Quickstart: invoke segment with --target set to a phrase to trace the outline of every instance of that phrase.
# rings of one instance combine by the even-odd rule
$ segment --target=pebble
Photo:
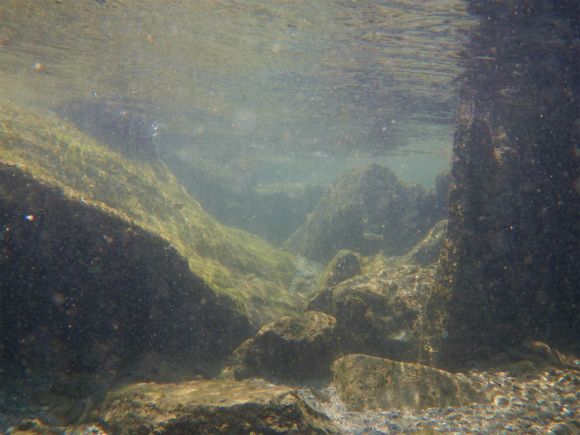
[[[569,426],[567,424],[563,423],[559,423],[551,427],[550,433],[552,433],[555,435],[569,435],[572,433]]]
[[[430,408],[420,411],[391,409],[350,413],[339,399],[338,394],[332,385],[316,385],[316,396],[309,387],[297,390],[305,401],[319,411],[327,415],[335,425],[347,435],[444,434],[509,435],[567,435],[580,434],[580,373],[570,370],[553,370],[525,377],[511,377],[506,373],[470,373],[468,378],[483,389],[488,388],[490,382],[494,383],[493,394],[488,403],[474,403],[461,407]],[[13,391],[0,389],[0,434],[6,428],[16,425],[22,416],[33,414],[45,423],[49,423],[50,409],[20,409],[20,401]],[[106,434],[97,426],[86,426],[81,435],[102,435]]]
[[[520,377],[509,377],[507,373],[495,373],[491,376],[487,373],[472,373],[469,378],[486,386],[490,377],[496,385],[495,396],[487,403],[473,403],[468,406],[453,408],[431,408],[420,411],[408,410],[384,410],[357,412],[349,412],[339,399],[336,391],[332,385],[326,387],[328,402],[318,403],[307,387],[298,391],[303,398],[315,408],[328,416],[345,435],[379,435],[443,433],[448,434],[508,434],[525,435],[536,434],[565,435],[580,434],[580,385],[578,373],[553,369],[548,372]]]
[[[496,406],[507,406],[510,402],[510,400],[504,396],[499,395],[495,397],[494,402]]]

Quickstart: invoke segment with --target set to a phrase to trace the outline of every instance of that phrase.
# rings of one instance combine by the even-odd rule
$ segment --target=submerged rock
[[[330,364],[339,354],[362,353],[378,357],[385,357],[400,361],[413,362],[420,358],[421,348],[420,343],[427,338],[433,343],[445,340],[449,334],[443,330],[435,336],[425,337],[422,314],[428,304],[436,270],[435,260],[444,230],[446,221],[442,221],[406,256],[386,259],[382,256],[361,259],[358,254],[344,250],[339,252],[329,264],[319,280],[318,288],[323,288],[307,304],[303,315],[280,319],[266,326],[253,338],[248,340],[235,351],[233,361],[226,373],[238,379],[261,377],[274,381],[297,382],[329,378]],[[421,267],[418,263],[425,263],[427,267]],[[363,267],[367,273],[362,274]]]
[[[466,69],[462,77],[461,103],[458,110],[452,162],[448,228],[441,252],[439,278],[427,311],[429,335],[435,335],[443,328],[449,332],[448,340],[439,344],[427,363],[450,369],[459,368],[470,360],[484,359],[524,342],[538,340],[580,356],[580,153],[578,148],[580,83],[578,72],[579,57],[578,2],[510,0],[470,2],[470,9],[481,21],[471,35],[463,57]]]
[[[215,371],[229,352],[251,333],[253,329],[244,307],[229,296],[217,293],[190,270],[187,260],[162,238],[114,215],[68,198],[58,189],[51,185],[43,184],[13,165],[1,164],[0,181],[4,190],[0,203],[2,224],[5,230],[0,244],[3,251],[1,276],[3,296],[1,300],[2,323],[0,340],[3,360],[30,374],[102,371],[106,379],[120,370],[137,355],[150,351],[159,351],[169,360],[186,360],[193,371]]]
[[[341,433],[326,416],[312,408],[291,389],[284,386],[276,386],[262,382],[204,381],[192,381],[187,383],[158,385],[152,383],[131,385],[108,395],[99,415],[103,427],[113,430],[116,435],[161,433],[169,435],[209,434],[264,434],[285,433],[290,434],[337,435]]]
[[[446,207],[437,203],[439,197],[428,193],[421,185],[404,183],[387,167],[375,163],[342,174],[332,185],[309,216],[307,222],[294,233],[286,243],[289,251],[317,261],[328,261],[339,251],[343,249],[351,250],[364,255],[373,255],[381,252],[387,255],[402,255],[423,238],[435,223],[446,217]]]
[[[322,291],[310,301],[306,309],[319,311],[336,318],[336,332],[340,345],[340,352],[344,354],[361,353],[403,361],[414,361],[418,358],[419,345],[422,335],[421,313],[427,303],[435,274],[434,267],[423,269],[415,265],[401,265],[396,267],[385,269],[377,273],[371,273],[348,280],[340,284]]]
[[[228,370],[238,380],[255,377],[284,382],[299,382],[328,379],[330,375],[330,364],[336,357],[338,349],[337,338],[335,334],[335,319],[331,316],[315,311],[309,311],[299,316],[282,318],[262,328],[255,337],[246,341],[234,353],[232,367]]]
[[[21,111],[11,106],[4,106],[0,112],[4,128],[1,134],[0,162],[13,173],[21,171],[41,185],[50,186],[66,200],[85,205],[88,211],[107,214],[127,223],[138,226],[160,238],[186,258],[192,271],[214,289],[236,297],[246,305],[258,325],[266,323],[273,318],[292,311],[294,303],[285,290],[294,276],[295,266],[291,255],[277,250],[257,236],[220,224],[204,211],[196,200],[189,195],[163,163],[130,160],[92,140],[76,130],[53,119],[43,118],[34,113]],[[20,200],[24,203],[28,197],[4,194],[3,201]],[[90,268],[94,272],[100,272],[96,263]],[[273,304],[269,312],[268,301]]]
[[[467,377],[453,374],[429,367],[399,362],[362,355],[348,355],[339,359],[333,364],[334,382],[341,399],[350,411],[362,411],[366,409],[401,410],[422,410],[428,408],[441,408],[465,406],[475,402],[483,402],[488,400],[476,390]]]
[[[296,305],[286,289],[293,277],[294,265],[291,255],[276,250],[256,236],[223,226],[208,215],[177,181],[162,163],[128,159],[57,120],[7,105],[0,107],[0,266],[1,298],[0,352],[6,368],[13,374],[32,376],[49,373],[67,394],[88,394],[92,387],[102,388],[131,371],[128,366],[146,354],[156,354],[171,362],[187,363],[190,375],[200,373],[211,375],[218,373],[226,356],[253,333],[256,327],[281,315],[298,312]],[[97,381],[76,385],[69,373],[91,374]],[[143,369],[146,379],[156,378],[152,370]]]
[[[359,256],[354,252],[346,250],[340,250],[329,263],[325,269],[318,286],[320,288],[332,287],[348,279],[362,274],[361,264]]]

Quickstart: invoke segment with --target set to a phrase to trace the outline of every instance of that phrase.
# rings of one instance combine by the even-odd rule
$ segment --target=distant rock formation
[[[405,253],[424,237],[435,224],[446,217],[447,207],[445,194],[439,195],[429,192],[418,184],[411,184],[401,181],[392,170],[376,163],[349,171],[337,177],[308,218],[307,222],[294,233],[286,243],[288,250],[316,261],[328,261],[339,251],[345,249],[354,251],[364,255],[373,255],[381,252],[386,255],[400,255]]]

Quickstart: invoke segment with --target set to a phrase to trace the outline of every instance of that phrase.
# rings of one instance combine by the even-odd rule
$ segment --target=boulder
[[[427,303],[435,274],[435,267],[423,269],[416,265],[399,265],[374,273],[352,278],[336,286],[323,290],[309,302],[305,312],[312,309],[336,318],[336,333],[339,339],[340,352],[344,354],[353,353],[363,353],[380,357],[386,357],[401,361],[413,361],[417,359],[422,332],[421,313]]]
[[[3,255],[1,272],[2,290],[1,306],[2,318],[0,341],[3,362],[29,374],[104,371],[108,377],[141,353],[155,350],[170,359],[187,360],[191,371],[211,372],[219,369],[219,365],[233,349],[254,331],[244,306],[228,295],[218,293],[192,272],[186,258],[163,239],[106,211],[100,211],[79,201],[70,200],[57,188],[42,183],[11,164],[2,164],[0,178],[4,194],[0,202],[2,224],[5,229],[1,242]]]
[[[288,383],[327,379],[330,375],[330,365],[339,354],[360,353],[402,361],[416,361],[421,351],[420,342],[425,339],[422,320],[422,314],[428,304],[430,292],[435,276],[435,265],[423,268],[405,257],[387,261],[383,257],[366,260],[376,272],[353,276],[353,269],[357,273],[361,271],[360,257],[351,251],[341,251],[329,264],[320,281],[329,285],[311,299],[301,316],[285,317],[265,326],[255,337],[246,341],[235,351],[231,366],[226,371],[226,375],[241,379],[260,377],[277,382],[282,381]],[[429,337],[430,341],[445,340],[446,336],[444,332],[435,337]]]
[[[85,372],[100,373],[102,380],[121,376],[127,365],[145,353],[162,355],[167,359],[186,360],[191,373],[218,374],[225,358],[259,326],[281,315],[298,312],[297,306],[287,289],[294,275],[294,263],[290,254],[278,251],[257,237],[222,225],[209,216],[159,160],[131,158],[97,142],[61,121],[6,104],[0,108],[0,310],[2,317],[0,328],[0,348],[3,364],[22,374],[61,374]],[[140,149],[137,144],[129,143],[130,147]]]
[[[386,255],[403,255],[424,237],[434,224],[446,217],[446,207],[437,204],[438,195],[430,195],[420,184],[410,184],[402,181],[387,167],[374,163],[367,166],[348,171],[337,178],[332,184],[308,218],[306,223],[295,232],[285,244],[289,251],[317,261],[328,261],[338,252],[343,249],[351,250],[364,255],[373,255],[381,252]]]
[[[455,375],[444,371],[422,365],[405,363],[363,355],[348,355],[335,361],[332,367],[334,375],[334,383],[341,399],[350,411],[357,411],[381,409],[386,410],[398,409],[402,411],[466,406],[475,402],[483,402],[487,400],[484,395],[479,393],[466,376],[459,374]]]
[[[345,250],[340,250],[328,264],[325,269],[318,285],[319,288],[323,288],[332,287],[351,278],[362,274],[361,263],[359,255],[351,251]]]
[[[317,380],[324,380],[330,378],[330,364],[336,358],[338,349],[335,331],[336,320],[331,316],[315,311],[308,311],[301,315],[293,317],[284,317],[262,328],[255,337],[246,341],[235,351],[232,366],[229,370],[237,380],[257,377],[280,382],[301,382]]]
[[[283,386],[276,386],[261,382],[206,381],[202,380],[175,384],[161,384],[147,383],[130,385],[109,394],[99,413],[100,424],[107,430],[119,435],[163,433],[167,435],[220,434],[274,434],[279,433],[329,435],[342,433],[329,420],[326,416],[313,409],[290,388]]]
[[[452,370],[515,347],[526,341],[542,341],[565,351],[580,354],[580,217],[580,154],[578,150],[580,82],[578,72],[580,57],[577,2],[544,1],[470,1],[471,10],[481,21],[471,35],[463,57],[466,69],[462,77],[461,102],[458,111],[453,151],[448,228],[441,252],[439,276],[427,311],[426,334],[434,337],[446,330],[449,338],[435,346],[427,340],[424,344],[437,352],[423,352],[425,363]]]

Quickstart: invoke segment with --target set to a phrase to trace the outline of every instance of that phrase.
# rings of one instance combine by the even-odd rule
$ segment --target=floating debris
[[[363,238],[369,241],[380,241],[384,240],[383,235],[384,234],[376,234],[370,231],[364,231],[363,234]]]

